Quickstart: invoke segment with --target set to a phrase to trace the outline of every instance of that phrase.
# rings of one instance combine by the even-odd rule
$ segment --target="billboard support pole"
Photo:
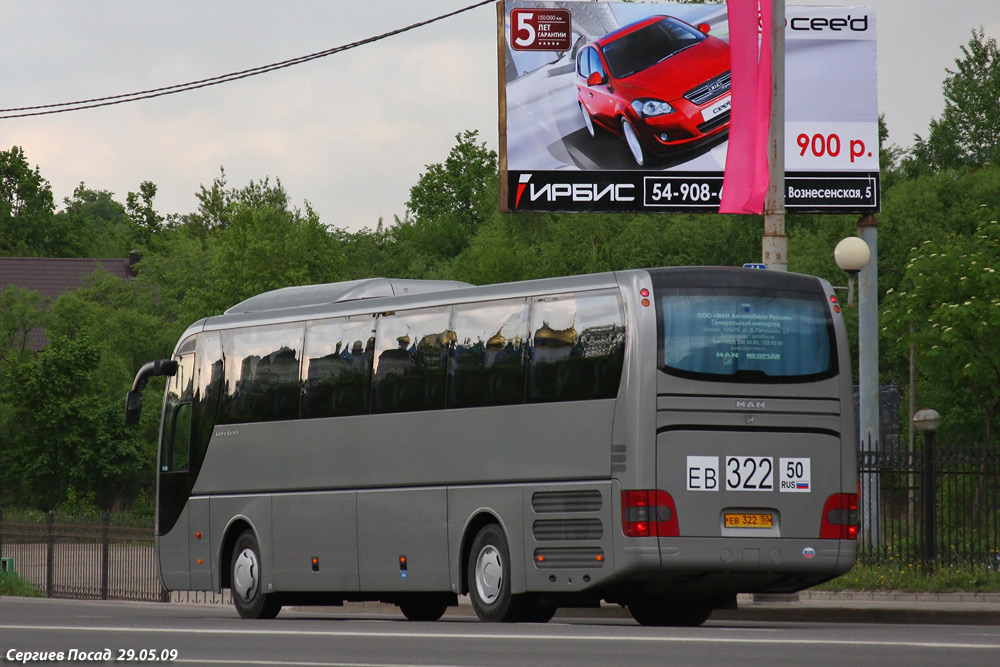
[[[762,241],[762,260],[769,269],[787,271],[787,237],[785,233],[784,174],[785,70],[785,0],[763,0],[771,3],[771,23],[769,27],[771,40],[771,105],[768,141],[769,182],[764,209],[764,231]]]
[[[498,97],[499,101],[498,116],[498,144],[499,202],[499,208],[501,212],[507,212],[507,198],[508,194],[507,173],[507,118],[506,89],[506,37],[504,33],[505,3],[501,1],[497,3],[498,35]]]

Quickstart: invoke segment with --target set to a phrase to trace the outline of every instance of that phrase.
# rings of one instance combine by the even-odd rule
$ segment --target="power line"
[[[6,109],[0,109],[0,120],[6,119],[45,115],[102,107],[164,96],[217,85],[251,77],[300,64],[328,56],[381,40],[452,17],[487,4],[493,4],[496,0],[482,0],[469,6],[391,31],[348,44],[279,62],[190,82],[129,93],[75,101]]]

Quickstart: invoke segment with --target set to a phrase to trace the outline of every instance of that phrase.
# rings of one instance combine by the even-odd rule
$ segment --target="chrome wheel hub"
[[[246,548],[238,556],[234,565],[232,587],[233,592],[246,602],[253,599],[257,592],[259,576],[259,566],[256,555],[253,550]]]
[[[504,584],[503,577],[502,563],[499,551],[493,545],[488,545],[481,550],[476,562],[475,575],[475,583],[480,599],[487,604],[492,604],[497,600]]]

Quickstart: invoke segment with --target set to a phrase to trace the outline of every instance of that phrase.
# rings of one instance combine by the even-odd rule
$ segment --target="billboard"
[[[504,0],[498,13],[500,46],[501,208],[507,211],[671,211],[718,212],[733,120],[732,69],[728,7],[721,4],[661,4]],[[785,34],[785,206],[789,212],[872,213],[880,207],[876,75],[876,26],[874,9],[860,7],[787,6]]]

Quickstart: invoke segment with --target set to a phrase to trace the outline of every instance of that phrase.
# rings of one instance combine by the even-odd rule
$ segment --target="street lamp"
[[[912,420],[917,429],[923,433],[924,439],[922,483],[923,525],[923,559],[926,572],[931,572],[935,556],[935,474],[933,457],[935,433],[942,420],[938,412],[929,408],[923,408],[914,415]]]
[[[866,297],[871,303],[859,298],[859,352],[858,367],[859,389],[859,424],[860,450],[866,452],[878,452],[879,424],[877,341],[875,329],[877,317],[871,317],[875,299]],[[848,284],[849,288],[847,306],[853,306],[854,281],[858,274],[871,263],[872,254],[871,247],[864,239],[855,236],[845,238],[838,243],[834,251],[834,258],[839,267],[848,273]],[[879,533],[878,514],[879,499],[878,480],[872,473],[866,473],[861,476],[860,492],[861,521],[868,539],[877,543]]]
[[[853,306],[854,281],[858,273],[867,266],[871,258],[871,251],[868,245],[861,237],[846,237],[838,243],[834,251],[834,257],[836,262],[841,269],[848,273],[848,306]]]

